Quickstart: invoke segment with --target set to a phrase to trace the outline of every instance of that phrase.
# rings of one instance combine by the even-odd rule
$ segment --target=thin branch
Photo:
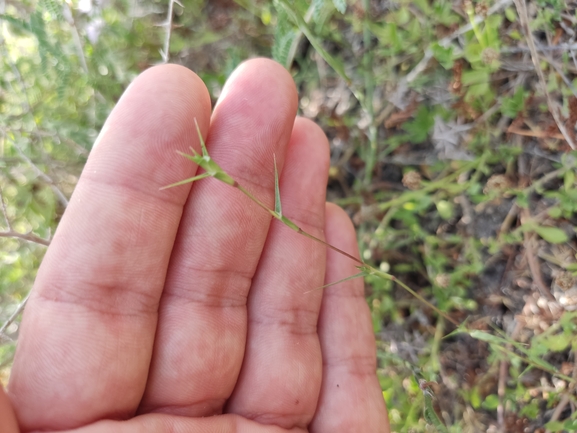
[[[568,389],[564,392],[551,417],[550,422],[557,421],[563,412],[565,408],[570,401],[575,390],[575,384],[577,381],[577,359],[576,361],[577,352],[573,350],[573,358],[574,356],[573,365],[573,377],[574,381],[568,384]],[[544,433],[552,433],[549,429]]]
[[[6,224],[7,227],[9,231],[12,231],[12,227],[9,219],[8,216],[6,205],[4,199],[2,188],[0,186],[0,200],[3,214]]]
[[[64,194],[57,186],[50,176],[45,173],[29,158],[19,146],[16,142],[12,142],[13,147],[15,148],[23,160],[24,160],[30,165],[40,178],[50,185],[56,195],[63,206],[66,207],[68,204],[68,199]]]
[[[29,298],[30,294],[30,292],[29,292],[9,318],[4,323],[0,328],[0,336],[3,335],[5,331],[11,323],[15,322],[14,321],[24,308]]]
[[[541,86],[546,98],[549,110],[563,136],[570,147],[575,150],[577,147],[564,126],[556,107],[548,90],[546,80],[543,72],[540,66],[540,60],[530,27],[529,22],[527,7],[525,0],[514,0],[515,5],[520,19],[521,26],[526,34],[526,38],[530,51],[532,60]]]
[[[0,232],[0,237],[15,238],[38,244],[45,246],[48,246],[50,243],[50,239],[44,239],[30,232],[28,233],[20,233],[14,230],[10,221],[7,210],[6,205],[1,187],[0,189],[0,200],[2,211],[5,221],[7,227],[7,231]]]
[[[570,51],[577,50],[577,42],[572,44],[560,44],[551,46],[535,45],[536,51],[539,52],[545,52],[560,51],[565,52]],[[526,52],[530,52],[532,50],[528,47],[502,47],[500,50],[501,53],[506,54],[513,54]]]
[[[556,301],[549,288],[544,282],[540,268],[540,264],[537,258],[534,243],[536,234],[525,231],[524,234],[524,243],[526,255],[533,281],[539,290],[542,296],[546,297],[550,301]],[[523,219],[530,220],[531,216],[526,208],[523,213]]]
[[[42,238],[32,233],[20,233],[13,230],[9,230],[7,231],[0,232],[0,238],[4,237],[5,238],[15,238],[45,246],[49,246],[51,240]]]
[[[571,91],[573,95],[577,97],[577,90],[573,85],[572,83],[564,73],[560,66],[552,59],[547,56],[543,56],[544,59],[555,69],[566,85]]]
[[[82,68],[87,75],[89,71],[84,53],[84,49],[73,15],[71,10],[67,3],[63,1],[64,14],[63,14],[66,20],[70,26],[72,30],[72,34],[77,52]]]
[[[163,63],[168,63],[170,55],[169,52],[171,36],[172,32],[173,7],[174,7],[175,0],[169,0],[167,17],[165,22],[161,25],[166,28],[166,32],[163,47],[160,51],[162,57]]]

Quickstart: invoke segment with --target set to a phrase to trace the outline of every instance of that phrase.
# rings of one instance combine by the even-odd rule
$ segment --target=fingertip
[[[325,214],[325,227],[326,239],[328,243],[333,245],[357,258],[360,258],[357,241],[355,228],[350,218],[344,209],[333,203],[327,202]],[[351,261],[351,268],[354,268],[355,263]],[[345,260],[345,256],[341,256],[341,259]],[[338,254],[332,251],[331,254]]]
[[[325,133],[324,132],[321,127],[311,120],[303,117],[296,117],[291,139],[296,142],[300,142],[304,143],[310,147],[318,148],[319,153],[318,155],[321,159],[319,162],[327,165],[327,171],[330,160],[330,152],[329,143]]]
[[[130,137],[132,142],[142,139],[147,142],[155,141],[162,144],[172,141],[180,141],[183,134],[197,133],[194,127],[194,118],[198,123],[201,131],[205,136],[209,126],[211,111],[211,99],[207,88],[199,76],[189,69],[179,65],[167,64],[154,66],[144,71],[133,80],[124,92],[109,116],[93,147],[106,145],[117,145],[119,137]],[[180,150],[187,151],[187,147]]]
[[[263,95],[264,99],[268,99],[272,101],[285,100],[289,105],[289,110],[296,116],[298,104],[298,92],[292,76],[282,65],[275,61],[267,58],[254,58],[242,62],[233,72],[229,77],[215,106],[215,110],[235,92],[241,92],[245,94],[256,95]],[[255,98],[244,98],[243,103],[250,104]],[[255,81],[254,77],[260,78]],[[236,100],[239,98],[232,98]]]

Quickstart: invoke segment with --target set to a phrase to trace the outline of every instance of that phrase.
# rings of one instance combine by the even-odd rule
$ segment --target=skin
[[[156,66],[143,73],[128,88],[104,126],[39,271],[23,320],[7,394],[0,391],[0,430],[7,433],[40,431],[109,432],[275,433],[280,432],[389,432],[387,415],[376,374],[375,340],[360,278],[321,290],[305,291],[356,273],[353,262],[277,222],[238,191],[211,178],[165,190],[160,187],[195,175],[197,167],[175,151],[201,150],[193,119],[197,120],[212,157],[231,175],[268,205],[274,207],[274,154],[278,163],[284,214],[308,232],[348,252],[358,254],[353,226],[342,209],[324,202],[330,151],[322,130],[308,119],[296,118],[297,94],[292,78],[280,65],[262,58],[243,63],[229,79],[212,114],[207,89],[195,73],[176,65]]]

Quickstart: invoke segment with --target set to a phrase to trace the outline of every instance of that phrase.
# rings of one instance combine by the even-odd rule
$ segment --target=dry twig
[[[575,150],[577,148],[574,142],[564,126],[556,107],[548,90],[545,77],[540,65],[540,60],[532,33],[530,28],[526,2],[525,0],[514,0],[515,5],[520,19],[521,26],[526,34],[527,43],[530,50],[532,60],[541,86],[546,98],[549,110],[563,136],[571,148]]]
[[[553,422],[558,420],[567,405],[572,399],[572,395],[575,390],[575,384],[577,381],[577,360],[575,359],[577,356],[577,351],[573,350],[574,361],[573,364],[573,372],[572,376],[575,380],[568,385],[569,389],[565,392],[564,392],[551,417],[550,422]],[[549,429],[544,433],[552,433]]]
[[[164,41],[163,48],[159,50],[163,60],[163,63],[168,63],[170,56],[169,52],[170,46],[170,41],[172,32],[173,18],[173,13],[174,3],[178,4],[181,8],[183,5],[177,0],[169,0],[168,7],[167,17],[165,22],[161,26],[165,27],[166,31]]]
[[[26,296],[18,306],[14,312],[12,314],[0,328],[0,337],[4,336],[6,334],[4,334],[9,325],[12,324],[17,317],[23,310],[29,298],[30,294],[29,292]]]
[[[44,239],[31,233],[27,233],[23,234],[15,231],[12,226],[9,218],[6,206],[1,188],[0,189],[0,199],[2,211],[5,221],[7,227],[7,231],[0,232],[0,237],[16,238],[42,245],[47,246],[51,243],[49,239]]]
[[[526,255],[533,281],[539,290],[542,296],[546,297],[550,301],[556,301],[549,287],[547,287],[543,280],[534,245],[536,234],[525,231],[524,234],[524,243]],[[531,218],[528,210],[524,210],[523,215],[527,220]]]

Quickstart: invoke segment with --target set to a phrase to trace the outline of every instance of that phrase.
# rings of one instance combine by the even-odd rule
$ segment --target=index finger
[[[190,186],[161,191],[160,187],[195,174],[196,168],[191,162],[176,155],[176,150],[187,151],[191,145],[199,149],[199,144],[194,122],[195,117],[203,133],[207,132],[210,115],[210,99],[205,86],[196,75],[183,67],[167,65],[147,70],[131,84],[109,117],[98,139],[40,269],[22,324],[19,342],[9,386],[10,395],[22,430],[54,430],[72,428],[103,418],[126,418],[135,412],[145,387],[155,334],[158,305],[172,248]]]

